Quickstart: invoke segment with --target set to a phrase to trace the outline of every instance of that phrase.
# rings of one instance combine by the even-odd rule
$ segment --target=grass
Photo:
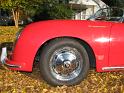
[[[66,87],[68,86],[54,87],[53,87],[49,85],[44,81],[43,82],[41,75],[40,77],[40,72],[38,66],[39,65],[35,65],[35,66],[32,73],[24,72],[13,71],[9,70],[5,67],[4,66],[0,66],[0,93],[124,93],[124,72],[116,72],[98,73],[95,70],[95,69],[90,70],[89,73],[88,77],[78,85],[74,86]],[[0,42],[10,42],[14,41],[15,35],[15,34],[17,31],[18,30],[13,27],[0,27]]]

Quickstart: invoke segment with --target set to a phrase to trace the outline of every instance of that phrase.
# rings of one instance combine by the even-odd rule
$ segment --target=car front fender
[[[64,21],[58,20],[54,21],[56,20],[52,21],[45,21],[41,22],[33,23],[25,27],[22,32],[15,46],[12,57],[12,60],[8,62],[14,64],[19,65],[22,67],[20,68],[14,68],[14,70],[31,71],[32,71],[32,68],[35,56],[39,48],[46,42],[51,39],[58,37],[73,37],[78,38],[85,41],[86,42],[92,47],[95,54],[96,55],[103,51],[97,51],[101,48],[101,44],[100,44],[97,42],[95,42],[96,37],[100,37],[103,32],[99,32],[99,33],[94,30],[94,33],[89,26],[89,25],[94,24],[90,21],[76,21],[66,20]],[[108,35],[109,36],[108,32],[105,32],[104,35]],[[93,36],[97,34],[97,36]],[[107,47],[109,46],[105,46],[103,47]],[[106,55],[105,52],[104,55]],[[104,61],[107,59],[103,60]],[[95,43],[96,45],[94,45]],[[95,46],[97,45],[97,47]]]

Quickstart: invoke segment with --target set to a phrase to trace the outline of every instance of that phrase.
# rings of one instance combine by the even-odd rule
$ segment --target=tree
[[[116,6],[124,8],[124,0],[116,0],[115,6]]]
[[[18,29],[18,26],[20,18],[20,14],[24,14],[25,12],[25,14],[30,13],[31,14],[35,14],[35,10],[38,9],[39,6],[38,6],[41,2],[42,4],[42,0],[29,0],[31,1],[27,0],[1,0],[0,3],[1,8],[11,10],[13,15],[14,23],[15,21],[15,25]]]
[[[43,0],[43,2],[41,6],[42,7],[38,9],[40,10],[36,10],[38,11],[36,15],[35,14],[34,19],[35,21],[42,20],[57,19],[68,19],[72,17],[73,10],[72,12],[72,10],[68,5],[69,0],[68,0],[64,2],[64,0]],[[42,8],[42,12],[41,10]]]
[[[124,0],[101,0],[110,6],[111,7],[119,7],[124,8]]]
[[[50,19],[64,19],[71,18],[72,16],[73,11],[71,9],[68,5],[67,2],[68,4],[69,0],[65,0],[65,2],[63,3],[64,0],[0,0],[0,7],[4,9],[7,9],[12,11],[13,17],[15,24],[16,27],[18,28],[19,21],[21,17],[21,15],[33,16],[35,15],[34,19],[37,21],[37,20]]]

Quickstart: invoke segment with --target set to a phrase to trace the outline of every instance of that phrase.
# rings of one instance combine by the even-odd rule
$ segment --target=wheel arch
[[[90,43],[89,45],[86,41],[76,37],[66,36],[60,36],[62,37],[58,37],[52,38],[44,42],[39,48],[35,56],[35,60],[39,54],[40,56],[39,52],[40,53],[39,51],[43,51],[42,50],[50,41],[60,38],[69,38],[77,40],[80,44],[81,42],[81,46],[82,44],[85,48],[88,54],[90,63],[90,67],[96,67],[96,60],[94,52],[91,46],[90,47]]]

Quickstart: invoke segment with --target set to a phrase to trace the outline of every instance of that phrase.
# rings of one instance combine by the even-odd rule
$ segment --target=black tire
[[[40,62],[40,71],[43,78],[48,83],[54,86],[58,86],[65,85],[69,86],[70,85],[74,85],[78,84],[87,76],[89,68],[89,60],[88,55],[84,46],[80,44],[77,40],[68,38],[58,38],[51,41],[45,46],[44,47],[41,53]],[[76,72],[76,76],[75,74]],[[63,60],[65,61],[62,61]]]

